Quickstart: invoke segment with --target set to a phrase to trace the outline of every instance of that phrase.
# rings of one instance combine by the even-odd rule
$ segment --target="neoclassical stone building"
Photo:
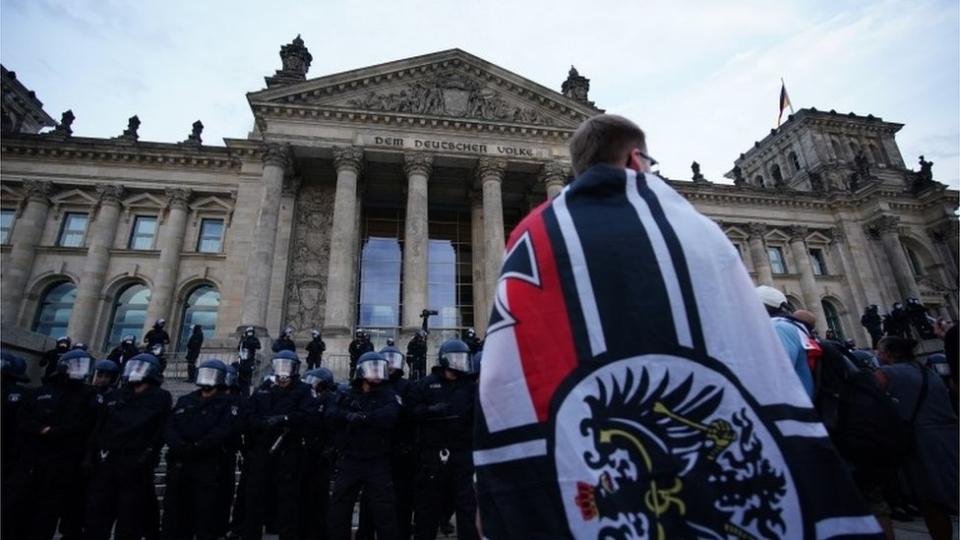
[[[379,344],[393,336],[402,344],[420,325],[423,308],[439,311],[430,321],[434,341],[472,325],[482,334],[506,235],[530,208],[559,192],[571,178],[566,140],[581,121],[601,111],[588,99],[589,81],[572,68],[559,93],[457,49],[310,79],[306,75],[312,58],[299,38],[281,48],[282,68],[266,79],[266,89],[247,94],[256,127],[248,137],[205,143],[199,121],[181,143],[139,141],[136,116],[116,138],[74,137],[70,110],[56,124],[10,71],[3,70],[2,201],[2,307],[4,343],[18,336],[67,334],[102,351],[164,317],[178,348],[189,324],[203,324],[211,351],[233,349],[238,328],[251,325],[270,337],[289,324],[304,342],[313,328],[322,329],[331,354],[342,354],[355,328],[369,329]],[[803,109],[738,158],[729,176],[735,184],[709,182],[695,168],[693,180],[670,180],[677,190],[724,227],[756,281],[783,288],[794,304],[815,311],[821,326],[864,341],[859,315],[867,304],[888,305],[914,295],[937,312],[957,317],[958,193],[932,180],[928,166],[916,174],[906,167],[894,138],[901,125],[875,118]]]

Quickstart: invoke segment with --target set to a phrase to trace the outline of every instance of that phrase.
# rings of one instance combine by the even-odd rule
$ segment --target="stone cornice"
[[[432,172],[433,164],[433,155],[422,152],[407,152],[403,154],[404,162],[404,169],[405,173],[408,177],[415,174],[418,174],[429,178]]]
[[[10,134],[4,136],[0,149],[0,155],[5,159],[20,157],[34,159],[69,160],[101,162],[149,166],[181,167],[197,169],[229,170],[238,169],[241,162],[226,148],[209,146],[200,148],[169,143],[138,142],[134,144],[120,142],[110,139],[71,137],[67,139],[30,134]]]

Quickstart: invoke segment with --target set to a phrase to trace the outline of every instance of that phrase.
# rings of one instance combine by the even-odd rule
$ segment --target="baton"
[[[284,428],[273,444],[270,448],[268,452],[269,455],[273,455],[282,443],[285,437],[289,432],[289,428]]]

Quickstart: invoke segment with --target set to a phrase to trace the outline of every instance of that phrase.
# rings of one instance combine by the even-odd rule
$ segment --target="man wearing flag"
[[[649,170],[656,162],[648,155],[644,134],[633,122],[615,115],[598,115],[584,122],[569,140],[576,180],[553,199],[538,207],[517,226],[508,242],[488,328],[480,383],[474,457],[482,533],[489,538],[826,538],[834,536],[871,537],[881,533],[876,520],[867,512],[771,327],[740,258],[721,230]]]

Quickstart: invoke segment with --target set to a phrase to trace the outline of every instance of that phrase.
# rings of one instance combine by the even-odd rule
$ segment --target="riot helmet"
[[[315,329],[314,328],[311,332],[312,337],[315,339],[319,338],[321,337],[321,333],[319,330]]]
[[[283,329],[282,334],[284,336],[291,337],[294,331],[294,329],[292,326],[288,326]]]
[[[85,381],[92,373],[95,361],[85,350],[71,350],[60,357],[58,361],[57,372],[66,376],[69,380],[78,381]]]
[[[394,347],[395,345],[395,340],[392,338],[387,338],[386,342],[386,346],[389,347]]]
[[[230,388],[235,389],[239,389],[239,373],[237,367],[237,363],[232,363],[234,364],[227,365],[226,368],[225,385]]]
[[[249,336],[255,336],[255,329],[253,326],[249,326],[244,330],[244,335]]]
[[[215,359],[209,359],[198,366],[197,371],[195,384],[200,387],[214,387],[226,385],[227,371],[227,367],[221,360]]]
[[[388,361],[378,352],[371,351],[363,354],[359,358],[356,366],[355,379],[365,381],[371,384],[378,384],[387,378],[388,374]]]
[[[158,329],[162,329],[165,325],[166,320],[162,318],[160,319],[159,319],[155,322],[154,327]]]
[[[11,378],[20,382],[29,382],[29,378],[26,374],[27,365],[24,359],[6,351],[0,352],[0,363],[3,366],[0,369],[4,378]]]
[[[281,378],[291,378],[297,375],[300,362],[299,357],[292,351],[284,350],[275,354],[272,360],[273,371],[276,377]]]
[[[130,334],[123,336],[121,344],[124,345],[134,345],[135,341],[136,341],[134,336]]]
[[[468,373],[472,371],[471,366],[470,348],[463,341],[456,339],[450,339],[443,343],[440,348],[438,355],[439,365],[444,368],[464,373]]]
[[[120,371],[119,366],[111,360],[106,359],[95,362],[92,380],[92,384],[95,386],[109,386],[114,383]]]
[[[307,371],[304,375],[304,380],[308,385],[317,390],[323,390],[333,388],[336,386],[334,376],[331,370],[322,367]]]
[[[380,350],[379,352],[388,363],[388,368],[392,370],[398,370],[402,371],[404,366],[404,355],[400,350],[392,346],[387,346]]]
[[[466,336],[470,338],[472,338],[476,336],[476,333],[474,328],[468,328],[466,331]]]
[[[76,342],[76,343],[72,345],[72,350],[78,350],[87,351],[89,347],[85,344],[81,342]]]
[[[161,383],[161,372],[158,359],[154,355],[147,353],[140,353],[125,362],[121,378],[124,383],[140,383],[149,381]]]
[[[63,336],[58,338],[56,342],[56,347],[62,349],[69,349],[71,345],[71,338],[68,336]]]

